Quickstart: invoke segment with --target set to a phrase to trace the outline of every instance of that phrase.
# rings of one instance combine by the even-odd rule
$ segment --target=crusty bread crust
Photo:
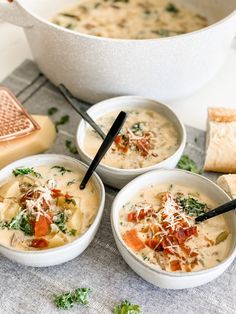
[[[224,108],[209,108],[208,111],[208,115],[209,121],[220,122],[229,122],[236,121],[236,109]]]
[[[236,109],[213,108],[208,109],[208,125],[206,147],[206,155],[204,169],[206,171],[210,171],[228,173],[236,173]]]
[[[229,175],[224,175],[220,176],[217,180],[217,183],[225,192],[229,194],[229,196],[235,199],[236,197],[236,174],[227,174]]]

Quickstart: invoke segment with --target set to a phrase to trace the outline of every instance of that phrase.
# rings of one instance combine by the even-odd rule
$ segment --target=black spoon
[[[195,219],[195,222],[201,222],[211,218],[215,217],[219,215],[235,209],[236,207],[236,199],[233,200],[228,202],[214,209],[199,216]]]
[[[77,113],[80,114],[83,119],[88,122],[91,126],[101,137],[104,140],[106,136],[104,132],[101,129],[95,122],[87,113],[87,112],[80,109],[79,106],[80,105],[78,101],[63,84],[59,84],[58,87],[62,94],[65,98],[70,104]]]
[[[105,139],[101,145],[98,151],[88,169],[80,185],[80,189],[82,190],[85,188],[88,181],[97,167],[101,160],[108,150],[122,127],[124,123],[127,116],[126,112],[121,111],[112,125]]]

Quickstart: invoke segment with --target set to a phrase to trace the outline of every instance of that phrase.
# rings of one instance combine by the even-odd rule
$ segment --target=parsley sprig
[[[58,308],[66,310],[71,309],[75,304],[76,303],[83,305],[87,305],[89,303],[88,298],[88,296],[91,291],[91,289],[89,288],[79,288],[72,291],[70,291],[70,292],[54,296],[54,303]]]
[[[73,172],[71,170],[67,169],[63,166],[57,165],[54,166],[50,169],[58,169],[59,172],[63,175],[67,172]]]
[[[177,6],[172,3],[169,3],[166,7],[166,11],[172,13],[178,13],[179,11],[180,10],[176,7]]]
[[[58,112],[58,108],[54,107],[52,107],[48,109],[48,115],[51,116]]]
[[[65,115],[61,117],[60,120],[55,122],[56,132],[58,132],[58,126],[63,125],[69,122],[70,118],[69,115]]]
[[[23,211],[21,211],[21,212],[17,214],[15,218],[14,218],[8,223],[2,223],[1,227],[4,229],[5,228],[9,229],[10,230],[21,230],[26,235],[30,235],[30,236],[34,234],[34,231],[33,226],[31,222],[31,219],[29,215]]]
[[[33,167],[31,168],[23,167],[25,168],[15,168],[12,172],[15,177],[19,176],[30,175],[31,175],[38,178],[42,177],[40,173],[36,172]]]
[[[188,155],[182,155],[182,156],[177,165],[178,168],[181,169],[189,171],[195,173],[200,174],[202,172],[198,167],[195,161],[191,159]]]
[[[140,306],[138,305],[131,304],[128,300],[124,300],[121,304],[116,306],[113,310],[113,314],[140,314],[141,312]]]
[[[78,151],[75,145],[72,144],[72,141],[68,140],[66,140],[65,143],[67,149],[73,154],[78,154]]]
[[[190,197],[186,198],[180,196],[176,198],[177,203],[180,205],[187,214],[192,216],[193,215],[198,216],[204,214],[208,207],[206,203],[202,203],[198,201],[198,200],[194,198],[189,196]]]
[[[56,224],[60,231],[66,234],[66,233],[72,236],[75,236],[76,234],[76,230],[74,229],[68,229],[67,225],[66,224],[68,220],[68,216],[64,213],[66,212],[59,212],[58,214],[54,216],[53,220],[54,224]]]

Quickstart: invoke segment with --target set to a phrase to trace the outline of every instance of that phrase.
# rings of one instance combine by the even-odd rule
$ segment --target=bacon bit
[[[179,244],[183,244],[187,238],[187,237],[184,230],[182,229],[178,230],[178,231],[174,233],[174,235],[176,238]]]
[[[49,244],[47,240],[43,238],[38,238],[40,239],[33,239],[31,243],[31,247],[38,248],[43,248],[48,247],[48,243]]]
[[[190,227],[187,229],[179,229],[176,233],[175,231],[174,235],[178,241],[179,244],[183,244],[186,240],[188,238],[192,236],[193,235],[197,236],[197,228],[195,225],[194,227]]]
[[[184,230],[187,237],[189,237],[193,235],[197,236],[198,235],[197,228],[196,226],[192,226],[194,227],[189,227],[189,228]]]
[[[141,156],[146,157],[147,157],[149,153],[148,149],[149,149],[150,144],[148,139],[142,138],[144,139],[137,140],[136,145],[138,150],[140,151],[141,155]]]
[[[198,260],[196,259],[193,261],[192,261],[190,265],[192,269],[197,265],[198,265]]]
[[[128,219],[127,217],[128,221],[129,222],[136,222],[137,221],[136,214],[135,212],[130,212],[132,213],[128,213]]]
[[[53,189],[51,190],[52,194],[51,193],[52,198],[57,198],[61,196],[63,196],[63,194],[62,194],[60,189]]]
[[[184,267],[186,272],[191,272],[191,267],[190,269],[189,265],[185,264]]]
[[[49,205],[43,197],[42,208],[43,210],[47,210],[49,207]]]
[[[153,158],[154,157],[158,157],[158,154],[156,153],[152,153]]]
[[[170,262],[170,267],[172,271],[178,271],[182,270],[180,263],[178,260],[174,260]]]
[[[21,197],[19,202],[20,204],[24,204],[26,201],[27,200],[33,199],[34,197],[34,193],[35,192],[32,191],[28,192]]]
[[[118,150],[120,150],[124,153],[127,153],[129,148],[129,138],[127,137],[125,137],[121,135],[117,135],[114,141],[116,146],[117,146]]]
[[[127,231],[123,234],[123,239],[127,245],[128,246],[134,250],[136,251],[140,251],[141,249],[145,248],[145,246],[141,239],[138,236],[137,231],[136,229],[132,229]]]
[[[47,235],[49,231],[49,226],[51,222],[49,219],[44,216],[40,216],[38,221],[35,222],[34,230],[35,232],[35,236],[38,237]]]
[[[64,195],[66,199],[72,199],[74,197],[66,193],[65,195]]]
[[[145,241],[145,245],[152,249],[153,250],[161,251],[162,249],[160,242],[159,244],[160,240],[161,239],[155,238],[153,239],[149,239]]]
[[[128,217],[127,218],[128,222],[137,222],[137,220],[142,220],[146,218],[148,216],[156,217],[156,214],[152,213],[152,210],[150,209],[146,211],[143,209],[142,208],[139,212],[138,217],[137,214],[138,213],[134,212],[128,213]]]
[[[204,239],[212,245],[214,245],[214,241],[213,241],[206,236],[204,236]]]

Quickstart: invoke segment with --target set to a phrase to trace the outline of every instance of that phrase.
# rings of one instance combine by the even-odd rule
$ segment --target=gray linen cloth
[[[93,290],[90,296],[90,303],[88,307],[77,305],[70,311],[71,313],[102,314],[110,313],[115,305],[126,299],[142,307],[142,313],[149,314],[178,314],[182,313],[193,314],[206,314],[210,313],[229,314],[236,313],[236,268],[234,264],[219,278],[203,286],[187,290],[170,290],[160,289],[146,282],[133,272],[124,261],[117,250],[112,234],[109,219],[111,203],[117,191],[106,186],[106,204],[100,228],[95,238],[85,252],[75,259],[69,262],[59,266],[44,268],[35,268],[25,267],[14,263],[0,255],[0,314],[8,314],[15,313],[19,314],[32,313],[42,314],[65,313],[55,307],[52,301],[54,295],[79,287],[89,287]],[[47,114],[49,107],[56,107],[60,110],[51,118],[55,121],[59,120],[61,116],[67,114],[71,117],[69,123],[61,126],[56,142],[49,152],[71,155],[65,146],[65,140],[69,139],[74,143],[78,117],[66,102],[55,87],[46,80],[44,76],[39,76],[39,71],[34,63],[30,61],[26,61],[8,77],[2,83],[16,94],[30,113]],[[187,126],[188,140],[186,151],[201,167],[203,163],[205,132]],[[21,92],[31,81],[35,81],[27,90]],[[212,179],[217,179],[215,174],[204,174]],[[81,102],[81,107],[85,109],[89,106]]]

